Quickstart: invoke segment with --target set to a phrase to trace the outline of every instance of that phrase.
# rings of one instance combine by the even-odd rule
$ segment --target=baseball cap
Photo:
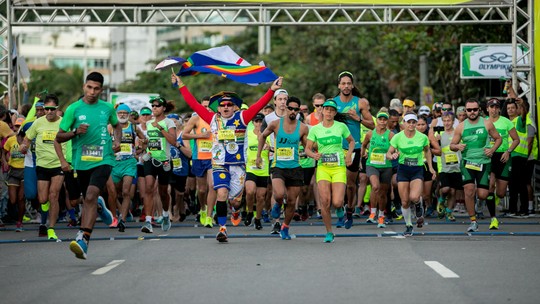
[[[412,113],[411,113],[404,115],[403,121],[408,122],[406,121],[413,120],[418,121],[417,115]]]
[[[409,99],[405,99],[403,102],[403,106],[410,107],[412,108],[415,107],[415,103],[414,101]]]
[[[38,107],[44,107],[44,102],[40,101],[39,101],[35,103],[35,107],[37,108]]]
[[[121,104],[117,107],[116,111],[118,112],[123,111],[130,113],[128,112],[132,112],[131,111],[130,107],[126,104]]]
[[[172,114],[168,114],[167,117],[167,118],[172,119],[180,120],[180,119],[179,115],[175,113],[170,113]]]
[[[383,117],[387,119],[389,118],[389,114],[385,112],[380,112],[378,113],[377,113],[376,117],[379,118]]]
[[[279,94],[284,94],[288,96],[289,95],[287,91],[284,89],[279,89],[275,91],[273,96],[274,100]]]
[[[465,107],[463,106],[459,106],[456,111],[456,113],[460,113],[465,112]]]
[[[332,107],[337,110],[337,105],[335,101],[330,99],[328,100],[327,100],[323,103],[322,107],[324,108],[325,107]]]
[[[430,110],[429,107],[428,107],[424,105],[425,106],[421,106],[418,112],[419,115],[428,115],[430,114]]]
[[[492,98],[488,100],[487,105],[489,107],[493,105],[495,105],[499,107],[500,107],[500,101],[496,98]]]
[[[23,123],[25,119],[22,117],[18,117],[20,118],[17,118],[14,124],[16,126],[21,126]]]
[[[436,102],[438,103],[434,103],[432,107],[432,111],[441,111],[442,107],[442,103]]]
[[[150,108],[146,107],[142,107],[144,108],[141,108],[140,113],[140,115],[150,115],[152,114],[152,110],[151,112]]]
[[[259,113],[258,114],[257,113],[253,119],[253,121],[262,120],[264,120],[265,116],[263,115],[265,114]]]

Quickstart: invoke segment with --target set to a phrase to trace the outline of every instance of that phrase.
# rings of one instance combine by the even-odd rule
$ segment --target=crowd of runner
[[[88,74],[83,87],[84,95],[63,112],[58,110],[59,100],[53,95],[40,96],[30,114],[13,114],[0,106],[3,177],[0,212],[5,222],[12,221],[18,231],[24,230],[23,223],[34,217],[39,223],[38,236],[56,240],[55,226],[66,217],[69,226],[80,227],[76,239],[70,243],[70,249],[78,258],[85,259],[92,232],[98,215],[105,224],[124,233],[127,223],[139,218],[142,232],[150,234],[157,225],[167,232],[174,221],[182,222],[192,214],[203,227],[218,228],[216,239],[220,242],[228,242],[227,224],[252,226],[257,230],[263,230],[263,222],[271,223],[271,233],[290,241],[292,221],[304,221],[313,216],[323,220],[326,232],[324,242],[334,242],[334,227],[348,229],[363,215],[378,228],[386,228],[387,223],[402,220],[405,225],[404,236],[411,236],[430,216],[455,222],[454,212],[468,213],[470,223],[467,232],[479,231],[477,217],[483,217],[483,203],[489,211],[490,229],[499,229],[496,204],[509,195],[507,215],[525,217],[535,212],[531,181],[537,153],[536,127],[529,113],[529,103],[510,88],[504,99],[468,100],[460,108],[444,102],[417,108],[415,101],[394,99],[375,113],[370,107],[369,101],[361,96],[352,73],[345,71],[337,76],[338,95],[328,97],[316,92],[309,103],[291,95],[282,87],[283,79],[279,77],[261,98],[249,106],[234,92],[222,92],[197,100],[177,75],[171,75],[171,82],[181,97],[194,112],[190,115],[173,114],[175,104],[160,97],[151,99],[148,105],[135,112],[126,104],[114,105],[99,99],[103,89],[103,76],[95,72]],[[332,223],[333,211],[338,221]]]

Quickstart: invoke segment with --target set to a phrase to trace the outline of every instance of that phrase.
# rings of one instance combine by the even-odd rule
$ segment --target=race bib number
[[[150,139],[148,143],[148,149],[151,151],[155,151],[162,150],[161,140],[159,139]]]
[[[255,170],[261,169],[257,167],[256,164],[256,159],[252,159],[250,160],[248,166],[249,164],[250,169]],[[264,168],[264,161],[263,159],[263,164],[262,164]]]
[[[84,161],[91,161],[89,162],[102,161],[103,159],[103,146],[95,145],[83,145],[82,147],[81,156],[81,160]]]
[[[275,158],[279,161],[287,161],[294,160],[294,148],[278,148],[276,152],[277,158]]]
[[[212,146],[212,141],[203,140],[205,141],[200,141],[198,144],[198,151],[201,152],[211,152]]]
[[[56,137],[57,131],[47,130],[42,133],[42,142],[45,143],[52,144],[54,141]]]
[[[416,158],[405,158],[404,161],[404,165],[409,166],[419,166],[418,163],[418,159]]]
[[[322,154],[320,160],[323,165],[328,166],[339,166],[340,162],[340,159],[338,153],[324,153],[326,154]]]
[[[120,145],[120,153],[123,154],[132,154],[133,152],[133,148],[132,144],[127,143],[123,143],[121,144]]]
[[[182,167],[182,160],[179,158],[174,158],[172,159],[173,169],[181,169]]]
[[[370,156],[370,162],[371,164],[380,165],[384,165],[386,162],[386,154],[384,153],[378,153],[372,152]]]
[[[468,161],[466,161],[465,166],[465,168],[476,171],[482,171],[483,167],[483,164],[476,163]]]
[[[235,139],[235,134],[234,130],[230,130],[227,129],[223,130],[219,130],[218,133],[218,140],[223,141],[234,141]]]
[[[445,163],[448,164],[454,164],[458,163],[458,157],[456,153],[447,153],[449,154],[445,154]]]

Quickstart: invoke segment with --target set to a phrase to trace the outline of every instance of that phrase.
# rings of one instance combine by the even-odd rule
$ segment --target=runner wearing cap
[[[347,171],[346,166],[352,165],[352,156],[355,144],[354,140],[349,129],[345,124],[335,120],[336,115],[342,115],[337,112],[338,107],[334,100],[327,100],[322,107],[322,122],[310,129],[307,139],[307,143],[305,149],[307,156],[312,158],[318,161],[316,176],[319,192],[323,222],[327,231],[324,242],[329,243],[334,242],[335,236],[332,231],[331,214],[330,208],[332,204],[336,210],[338,218],[344,216],[343,206],[347,180]],[[346,155],[342,147],[342,140],[347,139],[348,145]],[[315,144],[317,150],[314,152]]]
[[[291,96],[286,103],[288,115],[278,120],[271,122],[259,138],[257,154],[257,167],[262,167],[262,161],[261,154],[267,138],[270,134],[275,134],[274,147],[274,160],[272,164],[272,181],[273,195],[276,202],[273,207],[271,213],[273,218],[278,219],[280,215],[282,206],[285,206],[285,218],[280,231],[281,239],[290,241],[289,226],[294,214],[297,200],[299,194],[303,185],[304,177],[303,171],[299,162],[299,144],[305,146],[308,129],[306,125],[297,120],[298,115],[301,103],[298,98]]]
[[[394,135],[387,127],[389,115],[387,109],[383,107],[376,115],[377,119],[376,128],[366,134],[362,146],[363,157],[367,158],[366,165],[366,171],[371,187],[370,199],[371,211],[370,217],[375,215],[377,207],[379,211],[378,224],[378,228],[385,228],[385,214],[387,195],[391,182],[392,174],[392,163],[386,156],[387,152],[390,147],[390,141]]]
[[[192,164],[191,171],[196,178],[197,194],[200,208],[199,215],[199,220],[201,224],[209,228],[213,227],[213,220],[212,215],[216,198],[216,193],[213,188],[212,167],[212,149],[213,139],[209,124],[202,119],[197,115],[193,115],[188,121],[184,127],[182,135],[182,139],[187,140],[194,140],[194,145],[192,151]],[[201,101],[201,105],[211,112],[209,106],[210,100],[210,96],[205,96]]]
[[[247,139],[246,132],[247,125],[255,116],[271,99],[275,91],[281,88],[282,82],[282,76],[275,80],[270,89],[254,104],[248,110],[234,111],[234,106],[241,105],[242,101],[235,92],[221,92],[212,96],[210,102],[210,107],[217,107],[217,113],[212,113],[198,103],[176,74],[172,74],[171,81],[179,85],[179,90],[188,105],[205,121],[210,124],[211,131],[213,135],[212,161],[214,186],[217,192],[216,212],[220,230],[216,237],[219,242],[227,242],[227,231],[226,227],[227,213],[227,198],[232,206],[233,216],[239,218],[240,199],[243,192],[245,177],[245,152]]]
[[[137,178],[136,187],[139,193],[139,203],[143,206],[139,221],[144,222],[146,217],[146,213],[151,214],[153,210],[148,210],[148,211],[144,209],[145,204],[144,203],[145,200],[144,189],[146,189],[146,185],[144,167],[144,162],[142,158],[145,153],[146,155],[146,149],[142,150],[136,150],[137,165]],[[146,140],[147,130],[146,124],[152,117],[152,110],[148,107],[144,106],[139,111],[139,117],[137,129],[138,127],[144,135]],[[136,145],[141,146],[144,144],[137,138]]]
[[[491,157],[501,144],[501,137],[491,121],[487,120],[480,116],[480,105],[478,101],[472,98],[466,101],[465,106],[468,118],[459,124],[455,131],[450,147],[453,152],[462,151],[461,171],[465,196],[465,203],[471,222],[467,230],[469,232],[473,232],[478,231],[478,224],[476,220],[475,205],[475,193],[479,200],[485,200],[489,193],[489,176],[491,172]],[[494,143],[490,145],[490,135],[493,139]]]
[[[262,162],[260,168],[256,165],[257,155],[258,139],[261,134],[261,126],[265,116],[261,113],[258,113],[252,121],[253,125],[253,128],[248,128],[248,141],[247,139],[248,145],[246,156],[246,181],[245,185],[246,195],[246,199],[247,217],[244,222],[245,226],[249,226],[253,217],[253,208],[256,203],[256,216],[254,221],[255,229],[260,230],[262,229],[262,225],[261,220],[267,188],[269,175],[269,157],[268,157],[270,146],[268,138],[261,152],[261,156]]]
[[[360,93],[358,89],[354,84],[354,77],[352,73],[347,71],[343,71],[338,76],[338,84],[339,94],[333,98],[337,106],[338,113],[346,114],[345,123],[353,137],[355,143],[354,147],[352,164],[347,166],[347,186],[346,190],[347,202],[347,226],[352,226],[352,215],[355,205],[355,198],[357,194],[357,189],[358,177],[361,166],[361,155],[360,151],[361,145],[361,124],[372,130],[375,126],[372,115],[369,111],[369,101],[364,98],[360,98]],[[345,225],[343,216],[338,218],[337,227],[341,227]],[[350,149],[346,140],[342,140],[342,149]]]
[[[420,227],[423,222],[422,206],[419,202],[423,191],[424,165],[424,157],[431,160],[431,152],[429,148],[429,140],[427,136],[416,130],[416,124],[418,120],[416,114],[410,112],[404,115],[404,120],[405,129],[394,136],[390,142],[391,147],[387,153],[387,159],[399,159],[399,164],[397,173],[398,189],[402,204],[402,212],[406,225],[405,236],[411,236],[413,233],[413,228],[411,220],[411,214],[410,205],[412,204],[416,207],[417,223]],[[433,176],[435,172],[432,166],[431,162],[427,162],[429,170]]]

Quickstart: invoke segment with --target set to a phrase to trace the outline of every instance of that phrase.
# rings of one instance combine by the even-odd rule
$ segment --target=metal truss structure
[[[57,6],[37,3],[33,4],[14,4],[13,0],[0,0],[0,52],[0,85],[8,88],[12,86],[11,65],[11,26],[169,26],[173,25],[192,26],[221,26],[225,25],[254,26],[285,26],[313,25],[328,26],[351,25],[423,25],[430,24],[439,25],[462,24],[507,24],[513,27],[513,78],[527,84],[529,89],[525,94],[534,93],[531,89],[534,85],[532,69],[533,63],[533,37],[532,33],[533,13],[533,0],[521,0],[486,2],[480,1],[465,5],[417,6],[373,5],[310,5],[264,4],[252,5],[230,4],[208,6],[194,3],[177,6],[155,6],[150,0],[147,5],[124,6],[110,5],[92,6],[80,4]],[[517,45],[524,45],[528,51],[518,58]],[[524,77],[518,76],[518,72],[524,72]]]

